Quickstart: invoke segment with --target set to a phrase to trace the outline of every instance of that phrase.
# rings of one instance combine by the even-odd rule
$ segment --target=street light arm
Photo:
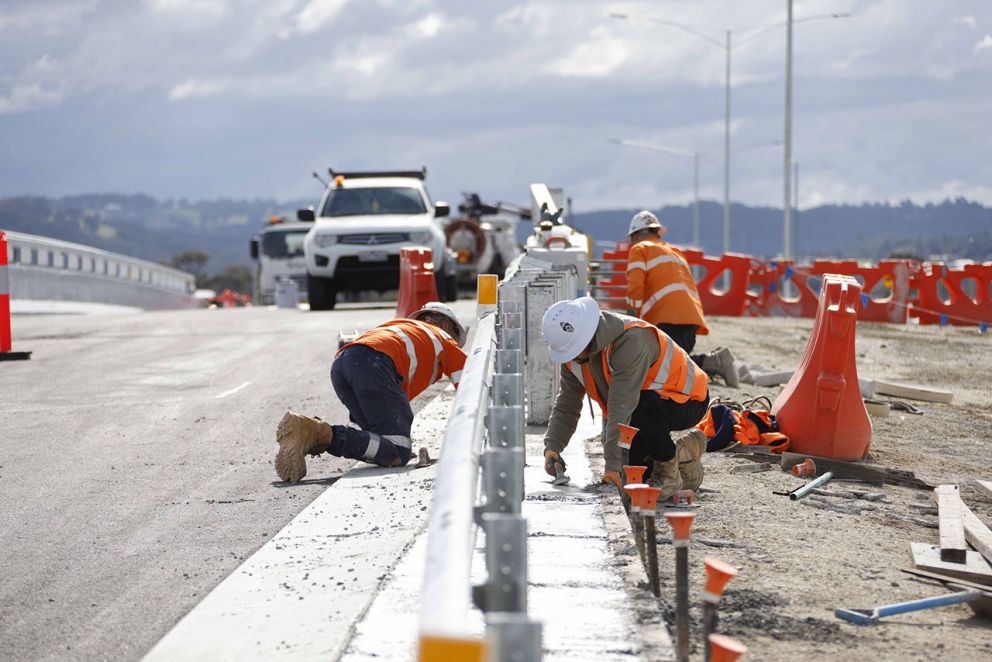
[[[727,45],[723,42],[703,32],[709,30],[716,32],[716,29],[680,23],[656,17],[640,15],[631,15],[619,13],[610,13],[609,17],[623,20],[636,19],[660,24],[679,29],[694,35],[718,46],[722,49],[726,49]]]
[[[733,46],[735,48],[755,40],[777,29],[787,26],[788,22],[780,22],[778,23],[734,29],[733,32],[746,32],[754,30],[759,30],[759,31],[744,38],[737,41]],[[831,14],[816,15],[792,20],[793,25],[800,23],[821,20],[847,18],[853,16],[848,13],[835,13]]]
[[[631,147],[635,147],[652,151],[665,153],[692,158],[697,154],[691,151],[647,142],[624,139],[618,139],[612,138],[608,140],[614,144]]]

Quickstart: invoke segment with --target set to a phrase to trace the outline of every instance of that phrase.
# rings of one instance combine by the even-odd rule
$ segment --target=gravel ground
[[[879,502],[818,495],[794,502],[771,492],[795,489],[801,480],[779,471],[732,474],[732,468],[752,461],[726,452],[705,456],[706,477],[697,504],[690,557],[693,655],[701,655],[700,593],[704,581],[703,558],[714,555],[738,567],[741,574],[730,583],[721,605],[720,630],[747,644],[749,660],[992,660],[992,626],[962,604],[892,617],[873,627],[853,626],[834,617],[834,608],[865,608],[948,593],[939,583],[916,578],[899,570],[911,566],[910,542],[938,543],[937,515],[913,506],[930,506],[930,492],[906,487],[833,482],[826,490],[859,489],[883,494]],[[992,371],[992,334],[980,335],[976,329],[860,324],[856,343],[860,377],[921,384],[954,391],[953,404],[914,403],[926,412],[920,416],[893,411],[889,417],[875,418],[869,462],[909,471],[931,484],[958,483],[965,503],[986,523],[992,523],[992,501],[973,490],[968,481],[989,478],[992,461],[992,401],[988,381]],[[790,370],[798,364],[812,327],[812,319],[711,319],[712,335],[701,338],[696,350],[708,350],[719,344],[732,347],[740,362],[763,365],[772,370]],[[626,520],[614,494],[603,493],[605,510],[619,564],[639,566]],[[659,516],[659,552],[662,588],[661,611],[673,623],[674,557],[667,526]],[[718,382],[710,394],[744,400],[759,395],[776,396],[781,389],[745,385],[733,390]],[[659,626],[649,599],[643,619],[645,636]],[[598,439],[586,442],[595,467],[602,468]],[[828,510],[834,504],[852,512]]]

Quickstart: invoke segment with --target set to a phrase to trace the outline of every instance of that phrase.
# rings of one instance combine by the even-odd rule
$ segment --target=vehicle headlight
[[[425,245],[429,243],[431,239],[431,234],[428,232],[414,232],[410,234],[410,238],[411,242],[421,245]]]
[[[314,237],[314,244],[318,247],[327,247],[335,245],[338,239],[337,235],[331,234],[317,233]]]

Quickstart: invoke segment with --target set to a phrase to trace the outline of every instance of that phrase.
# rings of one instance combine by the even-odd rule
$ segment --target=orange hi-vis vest
[[[699,294],[688,263],[680,251],[660,239],[650,239],[639,242],[630,248],[627,267],[627,303],[639,317],[653,324],[686,324],[698,326],[698,335],[708,334]]]
[[[684,403],[690,400],[702,401],[706,398],[708,391],[708,377],[671,338],[649,323],[638,320],[624,323],[625,331],[637,327],[650,329],[656,333],[660,347],[659,358],[648,370],[640,390],[644,391],[648,390],[657,392],[661,397],[680,403]],[[597,391],[589,363],[580,365],[569,361],[566,366],[580,380],[590,397],[600,405],[604,415],[607,414],[607,398]],[[612,380],[612,367],[610,363],[613,347],[612,342],[601,354],[604,377],[608,386]]]
[[[386,322],[364,334],[355,341],[344,346],[339,351],[356,344],[364,345],[390,357],[402,379],[405,391],[410,401],[431,385],[441,379],[442,375],[447,375],[452,383],[457,388],[466,357],[456,340],[436,326],[415,320],[400,318]]]

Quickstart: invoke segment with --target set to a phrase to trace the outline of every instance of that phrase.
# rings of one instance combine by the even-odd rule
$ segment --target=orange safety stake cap
[[[631,499],[631,507],[633,512],[642,512],[645,494],[644,490],[649,487],[647,484],[641,483],[629,483],[623,488],[627,492]]]
[[[810,458],[806,458],[803,462],[792,467],[792,475],[799,477],[811,477],[816,475],[816,466],[814,461]]]
[[[683,502],[684,502],[690,505],[693,504],[694,498],[694,494],[693,490],[677,490],[673,496],[673,502],[676,506]]]
[[[645,515],[653,516],[657,507],[657,501],[660,495],[661,488],[648,486],[642,490],[642,508]]]
[[[647,469],[647,466],[640,466],[624,465],[623,468],[624,474],[626,478],[627,484],[638,484],[643,482],[643,476]]]
[[[711,662],[735,662],[747,651],[747,647],[738,641],[725,635],[713,633],[708,636],[711,654],[710,658]]]
[[[687,547],[689,543],[690,531],[695,514],[690,512],[666,512],[664,515],[673,531],[673,547]]]
[[[630,449],[633,438],[639,432],[638,428],[623,424],[618,424],[620,435],[619,446],[624,449]]]
[[[738,574],[737,568],[719,559],[708,557],[704,559],[706,579],[703,595],[703,599],[707,602],[715,604],[718,602],[726,586],[732,578]]]

